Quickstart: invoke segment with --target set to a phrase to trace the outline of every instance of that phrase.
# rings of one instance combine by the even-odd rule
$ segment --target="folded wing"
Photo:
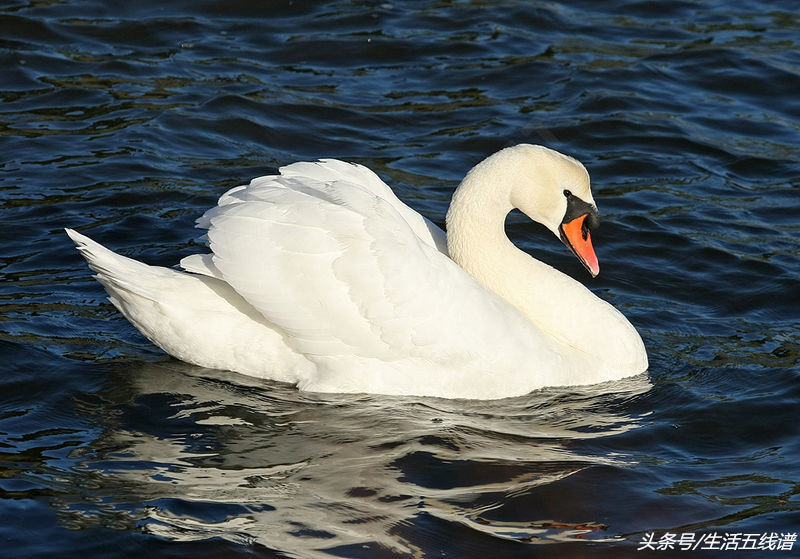
[[[222,278],[269,321],[287,334],[296,350],[311,358],[354,357],[391,362],[416,358],[453,365],[493,361],[529,350],[532,328],[526,319],[472,278],[438,249],[444,233],[398,200],[384,183],[364,167],[329,160],[319,163],[298,163],[282,169],[280,176],[263,177],[223,194],[218,206],[198,220],[198,226],[208,229],[207,238],[213,254],[194,257],[183,265],[189,270]]]

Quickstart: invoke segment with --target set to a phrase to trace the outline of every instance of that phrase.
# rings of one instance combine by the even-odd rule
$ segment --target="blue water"
[[[797,532],[800,524],[798,418],[800,385],[800,21],[790,2],[415,2],[149,2],[11,2],[0,6],[0,550],[8,557],[645,557],[641,542],[650,536]],[[544,229],[512,214],[506,228],[516,244],[582,281],[625,313],[643,335],[652,363],[647,375],[600,387],[545,389],[520,398],[480,402],[299,393],[291,387],[183,364],[156,350],[115,311],[61,229],[72,226],[129,256],[169,266],[200,246],[192,222],[227,189],[289,162],[335,156],[371,166],[415,209],[442,225],[449,197],[466,170],[493,151],[518,142],[542,143],[578,158],[588,167],[603,222],[594,237],[603,272],[594,281]],[[685,552],[675,547],[648,556],[731,556],[732,551]],[[737,551],[735,557],[789,557],[792,551]]]

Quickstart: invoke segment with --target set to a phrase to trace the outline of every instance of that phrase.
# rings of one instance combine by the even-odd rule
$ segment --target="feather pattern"
[[[149,266],[116,254],[75,231],[67,230],[120,311],[151,340],[175,357],[204,366],[229,369],[256,376],[292,382],[306,390],[428,395],[445,397],[496,398],[522,394],[550,384],[579,384],[629,375],[632,369],[618,360],[600,364],[590,350],[559,333],[549,333],[524,305],[527,300],[542,306],[542,316],[558,316],[548,288],[569,295],[573,310],[588,307],[612,327],[628,333],[625,318],[609,306],[611,313],[584,287],[500,241],[495,249],[483,251],[489,268],[517,278],[514,289],[525,289],[518,267],[553,281],[543,282],[535,297],[506,297],[504,284],[480,283],[481,269],[472,275],[448,256],[447,238],[441,229],[401,202],[376,174],[362,166],[329,159],[283,166],[279,175],[259,177],[222,195],[217,205],[198,219],[197,226],[205,230],[210,253],[189,256],[180,261],[185,272]],[[506,256],[502,263],[490,264],[494,252]],[[643,371],[641,356],[636,355],[632,367]],[[496,207],[499,216],[508,211],[502,203]],[[560,165],[580,165],[564,157]],[[637,351],[635,340],[623,342]]]

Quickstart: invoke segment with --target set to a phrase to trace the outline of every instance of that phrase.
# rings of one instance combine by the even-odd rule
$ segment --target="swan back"
[[[213,266],[225,281],[291,343],[293,349],[317,365],[319,374],[303,381],[307,389],[438,395],[454,397],[496,397],[527,392],[543,384],[544,378],[521,373],[511,377],[494,377],[492,372],[512,370],[524,363],[557,369],[559,359],[553,340],[540,334],[520,312],[478,282],[437,249],[429,236],[419,234],[423,219],[407,220],[394,204],[359,183],[342,180],[323,181],[308,176],[319,169],[310,168],[297,175],[292,172],[259,180],[228,192],[217,207],[207,212],[197,223],[206,228]]]

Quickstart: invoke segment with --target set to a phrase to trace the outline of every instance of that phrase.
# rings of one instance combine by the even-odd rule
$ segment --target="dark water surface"
[[[11,1],[0,7],[0,554],[10,557],[558,557],[731,556],[731,552],[636,551],[647,534],[797,533],[800,522],[800,381],[800,24],[796,4],[788,2],[337,2]],[[596,387],[548,389],[520,398],[491,402],[306,394],[278,384],[181,364],[153,347],[114,310],[61,229],[73,226],[126,255],[166,266],[199,249],[193,221],[228,188],[296,160],[337,157],[369,164],[412,206],[442,225],[450,195],[465,171],[485,155],[517,142],[543,143],[581,159],[590,171],[604,223],[595,238],[603,273],[592,282],[571,255],[541,228],[513,215],[507,229],[517,244],[588,284],[625,313],[643,334],[652,361],[648,375]],[[792,551],[737,551],[733,556],[789,557]]]

